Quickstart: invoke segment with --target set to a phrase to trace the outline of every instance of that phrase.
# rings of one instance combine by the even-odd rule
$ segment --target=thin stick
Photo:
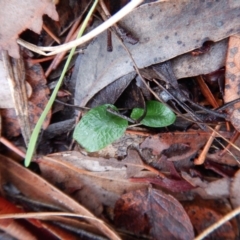
[[[29,59],[29,61],[33,64],[41,63],[44,62],[49,61],[53,59],[54,59],[55,56],[48,56],[50,57],[46,57],[37,59]]]
[[[217,222],[206,229],[199,235],[193,240],[201,240],[203,239],[210,234],[215,230],[228,221],[232,219],[232,218],[237,216],[240,212],[240,205],[239,207],[232,211],[226,215],[221,219]]]
[[[206,158],[206,156],[212,144],[212,143],[216,136],[217,135],[216,132],[212,132],[211,136],[210,137],[204,147],[198,158],[195,159],[194,162],[195,165],[199,165],[203,164]],[[220,124],[215,127],[215,131],[218,131],[220,128]]]
[[[53,34],[55,33],[51,33],[53,32],[43,23],[43,28],[51,38],[59,44],[61,44],[60,39]]]
[[[240,133],[237,131],[236,130],[233,136],[230,140],[232,143],[235,143],[236,139],[237,140],[240,135]],[[218,155],[223,156],[231,146],[229,143],[222,151],[222,152]]]
[[[43,55],[47,56],[54,55],[61,52],[69,50],[74,47],[78,46],[90,40],[98,35],[113,25],[120,20],[125,16],[130,13],[133,9],[139,5],[143,0],[133,0],[124,7],[118,12],[109,19],[93,30],[87,34],[80,38],[68,43],[55,47],[39,47],[33,44],[31,44],[21,39],[17,40],[18,44],[22,45],[30,50]],[[47,51],[50,53],[45,53],[45,51]]]

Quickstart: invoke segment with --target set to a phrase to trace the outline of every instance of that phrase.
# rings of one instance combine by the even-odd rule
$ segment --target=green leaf
[[[161,103],[157,101],[148,101],[146,102],[147,112],[145,117],[141,122],[141,124],[151,127],[164,127],[170,125],[175,122],[176,117],[175,115],[168,107]],[[135,120],[136,120],[141,117],[144,111],[143,109],[139,108],[134,108],[131,114],[131,118]]]
[[[123,135],[125,131],[128,126],[128,121],[112,114],[106,111],[107,107],[110,107],[116,110],[118,109],[114,106],[109,104],[105,104],[92,109],[86,114],[83,117],[76,127],[73,134],[73,138],[83,147],[89,152],[98,151],[119,138]]]

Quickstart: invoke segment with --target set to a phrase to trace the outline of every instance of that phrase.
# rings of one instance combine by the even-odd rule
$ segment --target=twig
[[[240,133],[237,131],[236,130],[233,136],[230,140],[232,143],[235,143],[236,139],[237,140],[240,135]],[[229,143],[222,151],[222,152],[218,155],[223,156],[231,146]]]
[[[54,33],[52,33],[50,29],[43,23],[43,28],[51,38],[59,44],[61,43],[59,38],[54,35]]]
[[[206,158],[206,156],[208,152],[210,147],[211,147],[212,143],[216,136],[217,135],[216,132],[212,132],[211,136],[210,137],[204,147],[198,158],[195,159],[194,162],[195,165],[199,165],[203,164]],[[220,124],[215,127],[215,131],[218,131],[220,128]]]

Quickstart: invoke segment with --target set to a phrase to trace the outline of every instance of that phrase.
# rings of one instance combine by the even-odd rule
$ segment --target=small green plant
[[[128,121],[112,114],[106,111],[110,107],[117,112],[117,109],[114,105],[106,104],[103,105],[99,106],[92,109],[86,114],[83,117],[76,127],[73,134],[73,138],[83,147],[89,152],[94,152],[99,150],[103,148],[114,141],[118,139],[123,135],[125,131],[128,126]],[[176,117],[174,113],[167,107],[163,104],[159,102],[155,101],[147,101],[146,103],[147,111],[146,115],[140,123],[146,126],[155,128],[168,126],[175,122]],[[144,110],[140,108],[134,108],[131,114],[132,119],[136,120],[142,116]]]

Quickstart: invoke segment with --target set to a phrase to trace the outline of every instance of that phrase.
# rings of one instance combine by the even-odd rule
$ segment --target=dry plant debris
[[[23,53],[24,57],[23,59],[25,68],[25,81],[29,87],[31,92],[28,97],[26,102],[21,101],[21,99],[15,99],[15,104],[26,104],[28,111],[28,118],[30,123],[29,130],[31,132],[38,120],[38,119],[42,112],[48,100],[49,90],[46,84],[46,79],[41,65],[37,63],[33,64],[31,60],[31,55],[28,51]],[[11,105],[11,107],[1,109],[1,113],[3,120],[5,128],[4,129],[4,135],[10,137],[14,137],[19,135],[23,130],[27,128],[27,124],[24,122],[20,122],[21,114],[18,116],[16,115],[15,110],[16,105]],[[45,121],[43,128],[46,129],[50,121],[51,113],[50,111]],[[12,93],[11,88],[3,89],[3,90],[7,90],[10,102],[12,102],[11,97]],[[20,91],[20,90],[17,84],[14,88],[15,91]]]
[[[0,166],[0,238],[4,235],[22,239],[137,239],[200,239],[205,229],[218,221],[223,225],[208,232],[208,239],[240,239],[240,217],[222,220],[226,216],[240,213],[239,178],[240,150],[239,83],[239,29],[240,3],[236,1],[194,2],[190,1],[146,1],[117,23],[85,45],[78,48],[78,54],[70,64],[56,103],[42,126],[43,131],[30,170],[21,165],[26,149],[23,140],[28,143],[29,136],[48,100],[48,96],[62,70],[67,52],[59,54],[54,60],[18,48],[16,40],[26,28],[41,33],[39,37],[27,31],[20,36],[26,41],[52,49],[63,49],[55,45],[74,39],[83,20],[93,1],[81,1],[59,0],[56,6],[51,0],[17,2],[13,0],[0,2],[0,19],[2,24],[0,28],[2,56],[7,56],[11,66],[7,69],[0,63],[1,142],[14,150],[14,143],[20,158],[1,145]],[[90,111],[85,106],[92,108],[104,104],[115,104],[118,116],[124,119],[124,136],[97,152],[89,153],[85,147],[72,142],[73,130],[77,121],[85,118]],[[176,120],[172,125],[160,128],[156,125],[138,125],[153,113],[143,111],[149,101],[161,100],[176,116]],[[94,29],[130,1],[99,0],[99,4],[90,22],[87,31]],[[105,135],[114,135],[100,120],[97,126],[95,121],[88,121],[78,134],[85,136],[82,131],[103,128]],[[144,118],[126,128],[133,118],[138,119],[131,114],[133,108],[138,108]],[[17,79],[6,82],[11,72]],[[98,135],[91,140],[105,141]],[[19,63],[23,71],[16,70]],[[102,116],[95,114],[98,121]],[[201,158],[201,165],[196,164]],[[108,112],[104,110],[104,114],[113,114]],[[44,24],[42,32],[42,17]]]
[[[31,1],[33,0],[25,1],[20,2],[15,0],[10,1],[1,1],[0,8],[0,21],[3,23],[0,28],[1,39],[0,40],[0,48],[8,51],[10,56],[17,58],[19,58],[19,48],[16,42],[18,35],[28,28],[37,33],[40,33],[42,26],[42,18],[43,14],[48,14],[48,16],[52,18],[56,21],[58,20],[58,15],[55,8],[54,2],[51,0],[37,1],[39,0]]]

